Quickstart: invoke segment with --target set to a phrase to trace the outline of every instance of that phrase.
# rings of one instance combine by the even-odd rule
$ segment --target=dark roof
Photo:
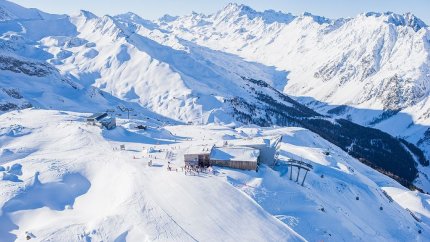
[[[102,123],[103,124],[108,124],[115,120],[117,120],[113,117],[107,116],[105,117],[98,120],[98,121]]]
[[[86,118],[89,119],[94,119],[98,120],[103,119],[103,118],[108,116],[108,114],[106,113],[94,113],[94,114]]]

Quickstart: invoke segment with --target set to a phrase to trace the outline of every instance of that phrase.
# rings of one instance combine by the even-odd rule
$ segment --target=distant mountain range
[[[74,16],[48,14],[35,9],[27,9],[7,1],[0,0],[0,112],[31,107],[89,112],[132,105],[136,115],[157,119],[163,122],[221,123],[296,126],[307,128],[340,147],[365,163],[395,178],[408,187],[412,182],[427,190],[430,184],[424,175],[428,161],[417,145],[429,156],[430,132],[428,127],[430,109],[426,109],[429,89],[429,29],[426,24],[411,14],[400,15],[392,13],[366,13],[353,18],[332,20],[307,13],[299,16],[272,11],[258,12],[246,6],[230,4],[213,15],[193,14],[181,17],[166,16],[156,21],[145,20],[133,13],[100,17],[84,10]],[[401,141],[393,136],[400,136],[406,140]],[[391,136],[377,129],[389,132]],[[354,123],[372,127],[367,128]]]
[[[231,4],[213,15],[194,14],[167,21],[162,19],[158,23],[164,29],[173,33],[179,37],[210,48],[234,54],[250,61],[255,61],[288,73],[287,79],[274,87],[296,98],[301,102],[319,111],[333,116],[346,118],[358,123],[384,130],[395,136],[400,136],[418,144],[428,152],[427,144],[429,120],[430,60],[430,33],[427,24],[412,14],[378,13],[365,13],[349,19],[329,19],[307,13],[297,16],[272,11],[258,12],[244,5]]]

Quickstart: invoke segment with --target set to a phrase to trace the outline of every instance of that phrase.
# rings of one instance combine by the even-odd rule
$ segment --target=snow
[[[0,0],[0,194],[0,241],[24,241],[27,235],[38,241],[301,241],[428,241],[430,216],[428,195],[406,189],[395,181],[364,165],[327,141],[304,128],[243,126],[233,118],[226,100],[238,96],[251,103],[256,102],[244,77],[264,81],[276,89],[298,97],[324,113],[342,104],[347,106],[341,116],[366,125],[379,116],[384,108],[402,108],[401,112],[372,126],[428,147],[423,135],[428,128],[428,44],[429,36],[428,27],[412,14],[363,14],[354,18],[333,20],[307,13],[297,16],[268,10],[261,13],[243,5],[232,4],[212,15],[193,14],[180,17],[166,16],[157,22],[145,20],[132,13],[115,16],[97,16],[84,10],[74,16],[52,15]],[[255,159],[258,152],[245,146],[259,147],[266,154],[276,154],[280,165],[272,167],[273,161],[262,164],[258,172],[215,167],[213,172],[185,175],[182,171],[184,154],[192,148],[214,147],[241,160]],[[118,127],[110,131],[87,125],[84,119],[91,113],[110,110],[117,116]],[[290,157],[313,165],[302,187],[303,170],[296,182],[296,170],[292,172],[285,163]],[[420,167],[419,183],[430,188],[428,167]],[[125,119],[124,107],[133,108],[130,121]],[[225,142],[242,148],[221,147]],[[136,129],[136,125],[145,125],[147,130]],[[166,170],[169,161],[173,171]]]
[[[181,17],[159,26],[163,29],[171,31],[176,35],[199,45],[240,56],[246,60],[276,67],[276,69],[288,72],[287,80],[273,86],[323,113],[341,105],[349,107],[344,113],[335,116],[346,118],[363,125],[372,125],[372,121],[379,118],[384,111],[401,109],[401,112],[378,123],[375,127],[396,136],[401,136],[416,144],[423,137],[428,125],[427,103],[429,76],[429,28],[425,23],[411,13],[400,14],[392,13],[364,13],[352,18],[344,19],[329,19],[306,13],[297,17],[287,13],[259,12],[242,5],[232,4],[209,16],[195,14]],[[204,26],[198,25],[197,19],[208,23]],[[428,144],[420,144],[428,154]],[[265,21],[268,17],[274,21]]]
[[[211,150],[210,158],[214,160],[227,161],[244,161],[257,162],[260,154],[260,151],[257,149],[246,147],[216,147]]]
[[[429,207],[430,197],[429,195],[416,192],[412,191],[407,191],[402,189],[391,187],[382,188],[395,200],[399,203],[399,205],[406,209],[410,209],[412,211],[427,223],[428,223],[428,219],[430,215],[429,212]]]
[[[206,145],[198,145],[196,146],[191,146],[186,150],[186,154],[195,155],[207,153],[208,155],[211,152],[212,148],[212,146]]]
[[[166,161],[160,158],[166,154],[159,154],[152,167],[148,167],[143,159],[133,159],[132,156],[141,156],[140,149],[153,146],[150,136],[157,136],[157,130],[146,133],[119,132],[123,127],[110,131],[102,131],[97,127],[86,125],[83,118],[88,114],[66,113],[57,111],[27,110],[18,112],[10,112],[0,116],[2,128],[16,123],[33,131],[23,136],[3,139],[2,144],[9,148],[16,146],[35,148],[34,152],[23,159],[19,159],[8,162],[4,165],[19,163],[23,167],[22,182],[0,182],[2,212],[0,236],[10,242],[16,238],[23,239],[24,231],[29,231],[41,240],[67,241],[72,237],[81,240],[88,238],[106,240],[113,240],[121,236],[131,241],[139,241],[143,238],[163,241],[220,240],[272,240],[279,241],[284,239],[303,240],[295,232],[261,208],[257,203],[230,185],[214,176],[190,177],[178,172],[167,172],[164,166]],[[127,139],[126,151],[112,150]],[[160,148],[178,145],[171,140],[171,144],[160,143]],[[141,139],[127,138],[140,135]],[[163,135],[159,138],[172,139]],[[112,140],[111,131],[116,138]]]
[[[102,130],[85,122],[86,113],[79,113],[29,109],[10,112],[0,115],[1,130],[22,130],[22,136],[1,136],[2,147],[11,150],[20,147],[31,150],[24,159],[18,157],[4,163],[4,167],[15,167],[22,166],[18,181],[0,181],[0,206],[2,210],[0,236],[7,241],[24,240],[25,232],[30,232],[39,240],[67,241],[70,237],[79,241],[124,239],[128,241],[139,241],[143,239],[164,241],[219,240],[251,241],[318,240],[379,240],[401,241],[408,240],[425,241],[430,235],[428,225],[430,211],[423,199],[412,202],[403,195],[392,195],[395,202],[390,202],[382,193],[381,188],[392,194],[391,189],[399,194],[416,194],[426,199],[426,195],[410,192],[391,179],[362,164],[315,134],[302,128],[269,128],[249,127],[234,129],[221,125],[175,125],[156,128],[155,121],[143,121],[149,128],[145,131],[134,129],[132,124],[140,121],[118,119],[119,126],[113,130]],[[277,148],[278,158],[284,162],[289,158],[301,159],[312,164],[314,168],[307,175],[304,187],[290,180],[287,167],[270,167],[262,164],[258,172],[238,170],[216,167],[213,173],[202,173],[198,175],[185,175],[179,168],[184,165],[182,157],[189,147],[201,145],[206,147],[227,142],[245,143],[250,140],[271,139],[276,135],[283,137]],[[418,223],[404,208],[409,209],[421,217],[422,222]],[[167,171],[167,160],[179,171]],[[159,152],[146,153],[152,146]],[[121,144],[125,144],[125,150],[117,149]],[[152,168],[147,165],[149,160],[153,161]],[[323,153],[330,149],[329,157]],[[221,147],[229,150],[233,147]]]
[[[348,119],[354,122],[380,129],[394,136],[399,136],[421,147],[429,158],[429,142],[425,134],[428,129],[429,59],[429,47],[428,42],[430,38],[428,25],[411,13],[399,14],[389,12],[385,13],[364,13],[352,18],[344,19],[328,19],[307,13],[297,16],[285,13],[274,13],[269,11],[259,12],[243,5],[231,4],[211,15],[194,14],[180,17],[167,23],[160,24],[160,28],[170,31],[179,38],[222,52],[239,56],[248,61],[260,63],[267,66],[274,66],[279,71],[287,71],[284,81],[272,82],[273,86],[322,113],[337,117]],[[429,189],[426,178],[421,175],[416,184],[425,190]],[[341,113],[329,112],[340,105],[345,107]],[[401,111],[388,116],[387,112]]]
[[[61,182],[57,182],[42,184],[38,178],[38,173],[36,173],[32,184],[19,194],[5,203],[2,209],[3,215],[17,211],[24,210],[30,210],[43,207],[47,207],[53,210],[64,210],[68,206],[73,206],[75,198],[87,192],[91,184],[80,174],[66,174]]]
[[[0,0],[0,6],[3,10],[8,12],[11,16],[9,16],[13,19],[32,20],[37,20],[55,18],[63,17],[65,16],[49,14],[43,12],[36,9],[28,9],[18,5],[12,2],[4,0]]]

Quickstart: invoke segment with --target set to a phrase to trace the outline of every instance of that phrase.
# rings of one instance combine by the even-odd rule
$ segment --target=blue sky
[[[367,12],[371,11],[380,12],[391,11],[399,13],[412,12],[430,25],[430,0],[251,0],[245,1],[223,0],[13,0],[11,1],[27,7],[35,7],[47,12],[56,13],[72,13],[82,9],[88,10],[98,15],[123,13],[129,11],[134,12],[147,19],[155,19],[167,13],[171,15],[182,15],[191,13],[192,11],[206,13],[213,13],[230,2],[242,3],[248,5],[257,10],[273,9],[298,14],[305,12],[310,12],[314,14],[332,18],[341,17],[351,17],[363,12]]]

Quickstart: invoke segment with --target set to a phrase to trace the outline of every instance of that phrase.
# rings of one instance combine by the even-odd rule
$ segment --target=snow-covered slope
[[[227,183],[211,177],[188,177],[179,172],[168,173],[161,158],[165,153],[157,155],[159,160],[155,161],[153,167],[147,167],[145,160],[134,160],[133,156],[141,156],[136,147],[166,144],[169,148],[179,144],[174,136],[151,127],[149,132],[141,133],[120,127],[112,131],[101,131],[98,127],[86,125],[81,114],[52,111],[24,110],[26,111],[10,112],[1,116],[0,141],[2,143],[0,169],[7,168],[7,172],[2,172],[0,199],[1,214],[0,219],[0,237],[2,241],[25,240],[25,231],[31,232],[38,241],[86,241],[90,240],[117,241],[211,241],[223,240],[240,241],[279,241],[283,240],[302,241],[301,237],[280,221],[271,216],[252,200]],[[127,151],[114,151],[113,148],[126,141]],[[8,169],[13,164],[21,165],[20,169]],[[2,158],[8,158],[9,162],[5,162]]]
[[[428,195],[410,193],[407,198],[398,194],[409,192],[396,182],[362,164],[340,149],[307,130],[300,128],[256,128],[246,127],[235,129],[217,125],[193,126],[171,126],[160,128],[150,121],[131,120],[119,120],[120,126],[112,131],[101,130],[97,127],[86,125],[82,113],[76,113],[27,109],[22,111],[11,111],[0,116],[0,167],[1,171],[0,190],[0,238],[4,241],[24,241],[27,234],[39,241],[86,241],[92,240],[117,241],[295,241],[309,240],[362,241],[426,241],[430,237],[428,224],[430,211],[426,205]],[[280,164],[291,158],[300,158],[313,165],[314,169],[308,173],[304,186],[289,180],[289,173],[285,166],[270,167],[263,164],[259,172],[215,168],[214,173],[201,173],[197,175],[185,175],[180,168],[183,164],[182,154],[189,148],[197,144],[222,144],[226,141],[247,143],[251,138],[272,139],[283,136],[277,151]],[[147,125],[148,129],[144,131],[133,128],[136,123]],[[171,166],[179,172],[166,170],[168,160]],[[393,202],[383,193],[382,188],[392,195]],[[421,222],[417,222],[405,208],[409,209]],[[125,151],[118,150],[119,144],[125,144]],[[153,160],[153,167],[148,167],[148,160]],[[158,150],[162,152],[149,153]]]
[[[366,13],[350,19],[328,19],[307,13],[297,16],[272,11],[258,12],[244,5],[230,4],[215,14],[207,16],[196,14],[180,17],[172,21],[159,20],[159,24],[163,29],[170,31],[183,38],[208,47],[238,55],[250,61],[254,61],[289,72],[287,85],[274,86],[286,93],[297,97],[304,103],[335,116],[346,117],[360,124],[374,126],[397,136],[402,136],[417,144],[421,138],[420,144],[428,152],[428,139],[424,134],[429,126],[428,111],[428,102],[430,74],[430,31],[426,24],[412,14],[378,13]]]
[[[26,240],[26,235],[37,241],[221,241],[300,241],[304,240],[367,241],[427,241],[429,237],[429,196],[406,189],[395,181],[361,163],[372,165],[408,185],[415,179],[417,158],[413,147],[377,130],[365,128],[348,121],[326,117],[300,104],[281,92],[295,96],[308,95],[320,101],[312,103],[319,110],[352,119],[360,110],[344,106],[329,112],[338,102],[375,109],[361,113],[360,123],[394,112],[393,118],[371,124],[397,135],[401,126],[384,124],[401,117],[398,108],[418,113],[417,102],[425,107],[428,77],[422,75],[428,66],[427,47],[428,27],[412,15],[369,13],[350,19],[331,20],[306,13],[300,16],[271,11],[261,13],[244,6],[232,4],[210,16],[197,14],[181,17],[165,17],[155,22],[144,20],[132,12],[114,16],[97,16],[84,10],[73,16],[47,14],[35,9],[27,9],[7,1],[0,1],[0,241]],[[259,172],[215,168],[215,172],[191,176],[181,172],[183,154],[190,147],[203,144],[246,143],[253,139],[275,140],[283,136],[277,148],[278,166],[261,165]],[[118,119],[119,127],[109,131],[86,125],[84,118],[90,112],[110,110],[121,116],[126,107],[133,108],[131,121]],[[288,158],[302,159],[314,166],[303,187],[289,179]],[[400,132],[411,141],[425,145],[426,139],[420,140],[424,129],[414,123]],[[421,174],[417,183],[429,188],[428,168],[419,166]],[[165,125],[179,123],[172,120],[204,125]],[[177,171],[167,172],[167,160]],[[271,128],[244,126],[247,122]],[[133,128],[139,124],[147,126],[146,131]],[[274,125],[305,127],[274,128]],[[380,48],[372,48],[373,40]],[[124,143],[126,150],[117,150]],[[362,102],[363,94],[370,98]],[[309,98],[298,99],[307,103]]]
[[[77,45],[68,46],[54,36],[40,40],[49,52],[56,56],[48,60],[64,72],[69,72],[86,85],[90,84],[112,94],[121,99],[138,103],[155,111],[178,120],[194,122],[212,122],[216,119],[227,123],[233,121],[228,112],[228,106],[224,104],[224,99],[239,96],[248,96],[243,87],[244,83],[243,76],[262,79],[270,83],[285,80],[286,73],[277,71],[273,68],[253,63],[246,62],[235,56],[214,51],[177,38],[158,29],[131,13],[121,15],[114,17],[109,16],[97,17],[88,13],[81,12],[78,16],[71,17],[71,21],[77,28],[79,34],[68,38],[81,43]]]
[[[160,119],[162,117],[138,105],[121,100],[95,87],[89,86],[84,86],[74,81],[74,77],[68,74],[62,74],[53,66],[40,60],[27,58],[8,51],[2,51],[0,54],[0,68],[1,72],[0,85],[0,111],[1,113],[13,110],[35,107],[35,108],[69,110],[89,112],[101,111],[109,109],[113,109],[120,113],[119,107],[132,107],[136,110],[136,115]],[[170,119],[162,118],[166,121]]]
[[[132,13],[128,13],[116,16],[105,16],[99,17],[89,12],[82,11],[75,16],[52,15],[48,18],[37,19],[27,18],[15,18],[0,23],[1,34],[4,43],[2,52],[4,56],[12,55],[25,60],[17,63],[23,66],[41,63],[55,73],[55,77],[44,77],[50,81],[61,79],[74,86],[76,91],[68,90],[64,91],[56,90],[49,91],[44,97],[34,98],[34,90],[39,95],[52,86],[44,87],[36,85],[33,90],[26,89],[21,96],[31,98],[27,102],[10,97],[5,101],[4,110],[31,106],[87,112],[111,109],[121,106],[135,106],[135,115],[148,116],[146,109],[180,121],[195,123],[238,123],[254,123],[262,126],[279,125],[297,125],[311,129],[350,153],[355,157],[393,174],[406,185],[413,181],[417,173],[412,156],[400,145],[399,141],[371,129],[363,129],[348,122],[326,119],[317,113],[305,107],[279,91],[284,85],[290,73],[265,65],[246,61],[237,56],[198,45],[195,40],[185,40],[162,24],[152,23]],[[245,21],[259,21],[263,23],[276,24],[276,19],[281,19],[282,24],[293,23],[294,17],[272,12],[258,13],[244,6],[231,5],[213,16],[208,17],[196,14],[188,21],[199,21],[204,18],[214,18],[223,26],[235,17]],[[4,96],[23,87],[30,82],[23,78],[26,83],[12,82],[5,78]],[[16,7],[9,7],[10,12],[20,14],[25,12],[30,16],[35,10]],[[4,69],[7,73],[25,68],[10,66]],[[314,21],[325,22],[329,20],[313,17]],[[187,16],[180,21],[187,23]],[[31,77],[34,73],[22,73]],[[205,22],[197,26],[206,26]],[[80,100],[74,103],[70,100]]]
[[[69,72],[60,70],[49,61],[55,57],[64,58],[70,54],[65,50],[52,54],[41,44],[48,39],[53,41],[50,36],[67,46],[77,46],[87,43],[83,40],[71,37],[77,34],[76,27],[70,21],[69,16],[47,14],[34,9],[27,9],[6,1],[0,1],[0,6],[8,11],[16,17],[0,22],[0,69],[1,73],[0,84],[0,113],[18,109],[22,109],[31,107],[47,109],[66,110],[89,112],[103,111],[109,109],[115,111],[121,115],[121,108],[126,107],[135,109],[134,115],[171,121],[137,104],[128,102],[103,91],[96,86],[89,85]]]

